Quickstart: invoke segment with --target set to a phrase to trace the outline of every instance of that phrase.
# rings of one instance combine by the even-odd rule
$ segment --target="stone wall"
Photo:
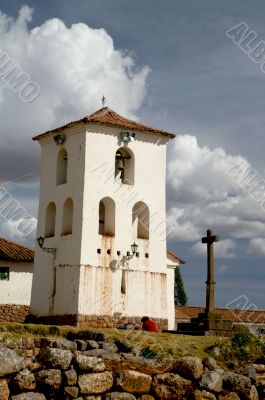
[[[104,316],[92,315],[88,316],[82,315],[70,315],[42,317],[37,317],[30,315],[27,319],[27,321],[40,324],[55,325],[65,325],[76,326],[79,328],[91,327],[92,328],[119,328],[123,325],[127,323],[137,324],[141,324],[141,317],[123,317],[119,315],[109,316]],[[168,321],[165,319],[160,319],[149,317],[155,321],[159,330],[167,329],[168,325]]]
[[[91,327],[92,328],[119,328],[126,323],[141,324],[141,317],[123,317],[119,314],[115,314],[114,316],[104,316],[92,315],[88,316],[82,315],[69,315],[42,317],[36,317],[30,314],[30,307],[24,305],[4,304],[0,304],[0,322],[17,322],[22,323],[26,322],[53,325],[66,325],[75,326],[81,328]],[[168,328],[168,321],[165,319],[152,318],[156,323],[159,330],[164,330]]]
[[[208,357],[204,359],[186,356],[178,359],[156,360],[151,360],[125,352],[125,348],[119,343],[106,342],[102,334],[99,340],[92,340],[76,339],[72,341],[60,338],[42,338],[36,339],[27,337],[14,340],[8,338],[0,341],[0,400],[70,400],[74,398],[81,400],[186,400],[253,400],[264,399],[265,380],[264,382],[265,365],[250,365],[239,373],[225,371],[218,366],[215,359]]]
[[[25,305],[4,304],[0,304],[0,322],[17,322],[21,323],[25,322],[25,320],[29,312],[30,307]]]

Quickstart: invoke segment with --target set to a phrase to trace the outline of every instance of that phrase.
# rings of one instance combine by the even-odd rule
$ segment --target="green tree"
[[[186,294],[182,278],[181,273],[179,267],[176,267],[175,272],[175,280],[174,295],[175,305],[179,305],[184,306],[187,304],[188,298]]]

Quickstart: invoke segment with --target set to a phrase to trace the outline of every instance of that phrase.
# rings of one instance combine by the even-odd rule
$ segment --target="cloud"
[[[33,243],[35,242],[36,229],[37,221],[33,216],[29,219],[20,219],[16,221],[7,221],[1,222],[0,227],[0,237],[16,242],[24,244],[26,246],[33,247]],[[26,227],[25,231],[23,231],[23,227]]]
[[[265,254],[265,239],[263,238],[254,238],[250,240],[249,245],[248,251],[247,251],[249,255],[255,255],[253,256],[264,258]]]
[[[168,221],[172,240],[185,241],[194,241],[200,239],[207,228],[212,228],[221,238],[246,239],[253,237],[265,237],[264,225],[265,219],[265,212],[258,202],[227,172],[240,162],[249,167],[248,161],[239,155],[231,155],[221,148],[210,148],[206,146],[201,147],[195,136],[183,135],[176,138],[170,149],[169,156],[167,180],[168,190]],[[222,241],[227,244],[231,245],[231,242]]]
[[[215,258],[226,259],[231,259],[235,257],[236,244],[234,240],[228,239],[224,239],[214,244],[214,254]],[[196,242],[191,248],[192,252],[196,255],[202,257],[206,257],[206,245],[199,242]]]
[[[101,98],[103,93],[107,99],[107,105],[126,116],[135,118],[135,114],[141,105],[146,95],[146,79],[150,70],[147,66],[138,69],[132,56],[125,50],[117,50],[110,35],[103,29],[93,29],[83,23],[77,23],[68,28],[60,19],[55,18],[48,20],[41,25],[30,30],[28,26],[33,17],[33,10],[26,6],[22,6],[17,19],[11,18],[0,12],[0,31],[1,39],[0,52],[4,52],[16,62],[40,87],[40,94],[36,100],[29,104],[23,103],[18,95],[13,92],[0,78],[0,109],[1,131],[5,134],[1,138],[0,165],[1,176],[0,180],[12,179],[38,169],[38,150],[35,144],[31,143],[32,136],[75,119],[81,118],[101,107]]]

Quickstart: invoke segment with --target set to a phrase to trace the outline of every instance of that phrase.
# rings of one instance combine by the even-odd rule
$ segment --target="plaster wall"
[[[10,273],[8,281],[0,281],[0,304],[6,304],[29,305],[30,303],[31,291],[33,271],[33,263],[8,262],[0,260],[0,267],[8,267]]]

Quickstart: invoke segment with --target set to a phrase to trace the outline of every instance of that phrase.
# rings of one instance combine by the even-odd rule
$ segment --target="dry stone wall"
[[[214,359],[209,357],[203,360],[197,357],[183,357],[178,359],[164,360],[152,360],[119,351],[120,346],[113,343],[104,341],[102,334],[99,340],[85,340],[81,339],[69,340],[58,338],[47,338],[35,339],[26,337],[14,340],[10,339],[0,340],[0,400],[57,400],[61,399],[96,400],[181,400],[252,400],[265,399],[265,365],[255,364],[247,366],[239,373],[225,371],[219,367]]]
[[[94,328],[118,328],[127,323],[132,324],[141,324],[141,317],[124,317],[119,314],[112,316],[84,315],[69,315],[41,317],[37,317],[30,315],[30,307],[25,305],[4,304],[0,304],[0,322],[15,322],[22,323],[27,322],[52,325],[69,325],[81,328],[89,327]],[[168,321],[165,319],[159,319],[151,317],[156,323],[159,330],[166,330],[168,327]]]
[[[26,319],[29,313],[30,307],[25,305],[4,304],[0,304],[0,322],[17,322],[21,323],[25,322]]]

